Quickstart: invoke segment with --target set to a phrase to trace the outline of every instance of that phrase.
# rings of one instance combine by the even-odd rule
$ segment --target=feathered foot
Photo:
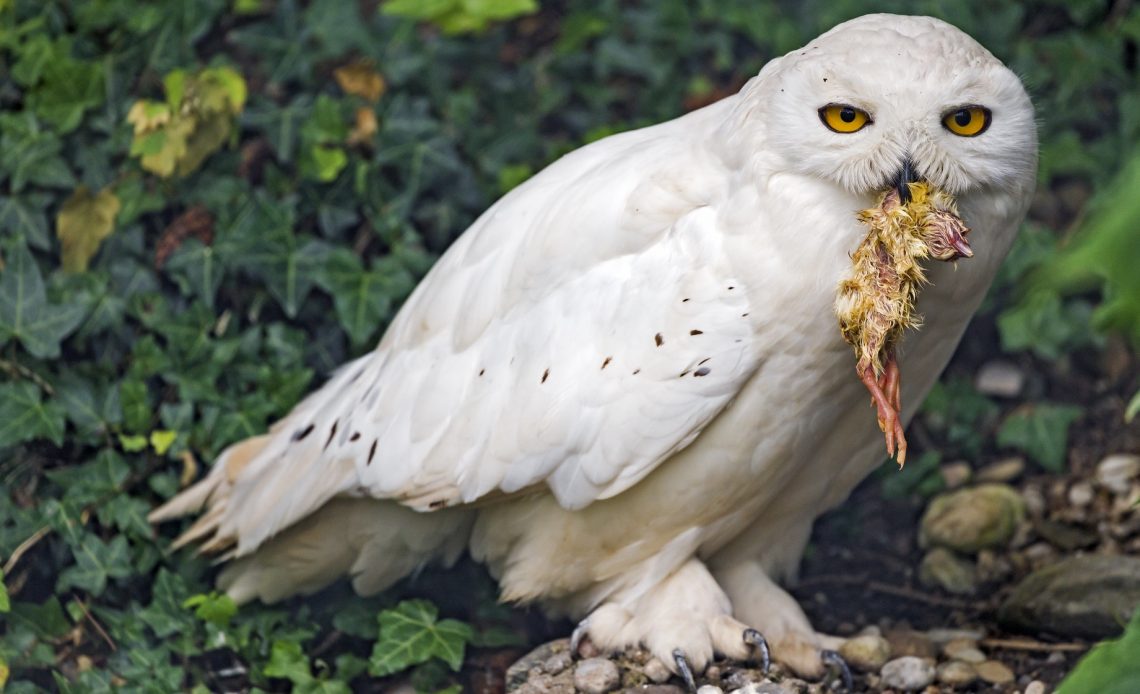
[[[896,404],[898,398],[897,391],[898,386],[897,365],[893,368],[896,374],[892,382],[889,376],[890,370],[884,370],[883,381],[896,392],[893,397],[883,388],[872,367],[868,366],[860,374],[860,378],[872,396],[872,401],[877,409],[877,416],[880,428],[884,432],[887,451],[889,456],[895,456],[900,468],[905,464],[907,445],[901,420],[901,416]],[[894,364],[893,356],[888,363]]]

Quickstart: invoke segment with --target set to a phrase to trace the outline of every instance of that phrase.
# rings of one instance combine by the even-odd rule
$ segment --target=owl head
[[[768,64],[742,91],[746,127],[760,131],[765,155],[782,159],[774,170],[792,171],[829,181],[857,195],[896,187],[905,195],[907,181],[924,180],[955,196],[986,188],[1010,190],[1032,185],[1036,172],[1037,142],[1033,106],[1018,77],[971,37],[949,24],[933,18],[881,14],[864,16],[835,27],[809,44]]]

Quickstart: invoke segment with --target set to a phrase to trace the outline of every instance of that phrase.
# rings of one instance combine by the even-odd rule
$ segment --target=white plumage
[[[931,18],[873,15],[842,24],[805,47],[773,61],[737,95],[670,122],[604,139],[567,155],[497,202],[449,249],[409,299],[374,352],[348,364],[265,435],[237,444],[223,453],[207,478],[152,514],[156,521],[207,508],[183,541],[201,540],[231,560],[218,582],[236,598],[272,600],[314,590],[347,573],[362,593],[376,592],[428,561],[453,561],[465,548],[491,568],[506,600],[541,601],[550,611],[588,618],[589,636],[604,649],[643,643],[667,663],[677,647],[699,668],[716,652],[735,657],[748,655],[740,633],[748,625],[766,634],[775,658],[808,675],[819,671],[818,649],[834,642],[814,632],[796,602],[773,581],[792,577],[816,517],[838,503],[882,459],[880,435],[832,310],[836,289],[863,234],[854,213],[871,205],[908,156],[929,182],[957,195],[976,255],[958,268],[934,267],[920,303],[926,326],[901,347],[906,419],[943,368],[1016,233],[1034,187],[1036,144],[1032,107],[1018,79],[965,33]],[[941,125],[944,114],[968,104],[992,109],[992,125],[979,137],[957,137]],[[855,134],[831,132],[816,111],[831,103],[852,104],[874,121]]]

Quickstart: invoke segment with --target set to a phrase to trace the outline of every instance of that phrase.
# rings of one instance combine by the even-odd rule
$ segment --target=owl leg
[[[890,351],[884,364],[884,371],[879,380],[880,388],[888,398],[892,406],[896,413],[901,413],[901,375],[897,360],[894,351]]]
[[[895,456],[897,447],[897,460],[901,468],[905,462],[907,446],[900,414],[892,401],[891,397],[883,388],[872,367],[868,366],[860,372],[860,378],[872,396],[872,401],[877,409],[877,416],[880,428],[884,432],[887,451],[889,456]],[[885,372],[884,381],[888,378]]]

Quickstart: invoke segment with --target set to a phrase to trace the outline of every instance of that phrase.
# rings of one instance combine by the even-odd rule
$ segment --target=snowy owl
[[[579,631],[603,650],[642,645],[675,670],[702,669],[715,654],[747,659],[766,638],[773,658],[805,676],[819,675],[838,639],[818,633],[780,582],[793,579],[815,518],[840,503],[882,459],[882,440],[833,313],[836,291],[866,230],[855,217],[886,189],[916,178],[957,197],[975,255],[968,262],[932,267],[919,303],[926,326],[907,336],[899,355],[907,421],[950,357],[1016,234],[1034,188],[1037,151],[1033,107],[1019,79],[983,47],[952,25],[927,17],[870,15],[839,25],[804,47],[770,62],[735,95],[666,123],[608,137],[566,155],[492,205],[445,253],[399,312],[375,350],[347,364],[265,434],[224,450],[207,477],[151,514],[155,521],[203,511],[177,544],[195,542],[228,562],[217,581],[237,601],[272,601],[317,590],[346,575],[360,594],[376,593],[425,564],[452,562],[465,551],[490,569],[506,602],[538,603],[551,613],[581,620]]]

